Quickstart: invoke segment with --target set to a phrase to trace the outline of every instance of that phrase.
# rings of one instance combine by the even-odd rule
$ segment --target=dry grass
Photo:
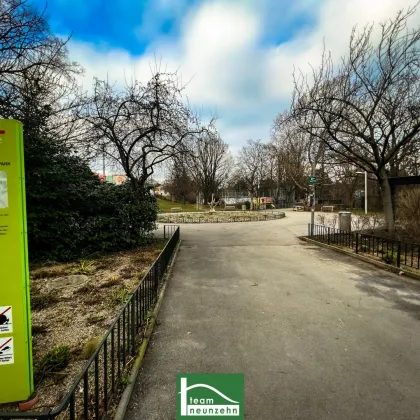
[[[159,241],[136,250],[113,253],[85,263],[77,262],[37,267],[31,270],[31,293],[33,336],[33,357],[35,366],[42,366],[46,359],[51,358],[51,350],[59,348],[70,348],[70,355],[65,352],[66,360],[59,374],[48,374],[48,368],[43,369],[37,377],[41,380],[35,387],[40,399],[38,405],[44,408],[56,406],[81,370],[87,356],[92,350],[94,337],[102,337],[111,324],[122,305],[139,283],[140,275],[148,270],[162,250],[165,242]],[[88,282],[73,288],[69,287],[51,290],[51,285],[54,279],[76,273],[88,275]],[[17,410],[16,406],[12,404],[0,405],[0,411]]]

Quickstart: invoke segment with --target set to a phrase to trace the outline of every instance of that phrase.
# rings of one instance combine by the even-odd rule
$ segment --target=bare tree
[[[52,34],[43,13],[39,14],[26,0],[1,0],[0,5],[0,104],[3,108],[9,104],[13,108],[17,93],[29,78],[34,77],[39,79],[43,77],[42,73],[47,72],[50,79],[54,73],[56,85],[59,81],[59,77],[65,79],[71,78],[75,71],[81,71],[76,64],[69,62],[66,47],[69,38],[64,40]]]
[[[194,147],[190,162],[190,172],[198,189],[203,195],[205,204],[211,200],[212,193],[216,194],[222,185],[228,180],[233,164],[228,145],[222,140],[217,132],[213,130],[203,133],[194,143]]]
[[[244,146],[240,152],[237,160],[238,172],[239,177],[245,181],[246,183],[251,202],[251,209],[253,209],[253,198],[257,196],[260,186],[266,175],[266,167],[268,160],[268,150],[266,145],[260,140],[248,140],[246,146]]]
[[[379,182],[387,230],[394,232],[394,217],[388,177],[398,163],[403,161],[413,144],[418,142],[420,127],[420,77],[419,70],[420,58],[419,54],[420,28],[408,30],[408,19],[416,12],[412,7],[408,11],[400,11],[394,19],[380,24],[380,40],[376,44],[373,37],[374,25],[368,25],[359,35],[354,28],[351,36],[348,57],[343,58],[341,65],[334,67],[331,56],[324,53],[320,68],[313,71],[313,83],[308,81],[302,74],[296,76],[292,107],[292,114],[298,126],[312,136],[320,141],[344,163],[350,163],[377,176]]]
[[[135,190],[145,185],[148,178],[153,175],[156,166],[175,156],[186,152],[186,144],[193,138],[200,135],[206,131],[206,127],[201,126],[199,120],[183,101],[182,94],[183,87],[176,73],[163,73],[157,70],[146,85],[137,81],[120,89],[106,81],[95,80],[93,95],[87,99],[79,115],[87,124],[90,130],[90,136],[85,144],[86,150],[100,155],[105,152],[108,159],[118,163],[126,174]]]
[[[169,174],[169,179],[167,180],[165,189],[171,194],[172,198],[185,204],[187,202],[194,202],[196,197],[197,188],[196,184],[191,176],[190,164],[190,159],[188,155],[180,154],[172,159],[170,163]]]
[[[279,186],[285,189],[290,193],[294,190],[307,192],[308,188],[308,177],[310,174],[309,145],[308,135],[298,127],[294,123],[287,114],[279,114],[273,124],[270,146],[271,153],[275,155],[277,159],[277,174]]]

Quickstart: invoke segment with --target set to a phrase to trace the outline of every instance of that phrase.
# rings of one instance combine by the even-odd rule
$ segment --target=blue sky
[[[219,131],[235,153],[249,138],[269,140],[272,121],[278,113],[288,107],[293,86],[292,75],[294,66],[309,72],[309,64],[318,65],[324,42],[336,59],[346,53],[351,28],[356,24],[362,26],[369,22],[380,21],[393,16],[397,10],[412,4],[410,0],[260,0],[48,0],[47,15],[53,31],[60,35],[73,34],[69,49],[71,58],[85,67],[86,71],[81,83],[88,88],[94,76],[123,83],[125,79],[134,77],[145,82],[150,75],[150,66],[157,58],[170,70],[178,70],[184,81],[189,81],[186,91],[190,103],[206,116],[217,115]],[[44,8],[45,0],[34,0],[35,7]]]

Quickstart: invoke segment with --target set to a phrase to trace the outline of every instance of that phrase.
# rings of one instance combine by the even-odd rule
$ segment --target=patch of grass
[[[87,323],[92,324],[90,325],[96,324],[104,320],[105,320],[105,316],[101,315],[92,315],[87,318]]]
[[[31,296],[31,306],[32,310],[38,310],[50,307],[58,302],[59,302],[59,298],[54,294],[50,292],[50,293],[45,294],[37,293],[38,294],[33,293]]]
[[[100,285],[100,288],[106,288],[118,285],[120,282],[120,278],[117,276],[112,276],[104,283]]]
[[[33,335],[42,334],[46,333],[48,330],[46,326],[42,325],[32,325],[32,333]]]
[[[51,350],[46,354],[43,357],[38,365],[35,369],[35,378],[39,381],[48,376],[60,372],[65,369],[68,365],[71,357],[71,350],[69,346],[63,345],[62,346],[58,345]]]
[[[131,294],[129,290],[125,288],[119,288],[114,290],[113,290],[110,296],[110,299],[113,304],[118,304],[118,305],[126,303],[129,298],[130,298]]]
[[[174,202],[167,200],[157,198],[157,202],[160,210],[162,212],[171,212],[171,208],[178,207],[182,207],[183,211],[194,212],[209,210],[209,206],[205,205],[200,206],[201,210],[197,210],[197,208],[196,204],[183,204],[178,202]]]
[[[382,256],[382,261],[383,261],[387,264],[392,264],[396,263],[398,259],[398,255],[397,252],[392,252],[390,249],[387,253]]]
[[[96,268],[94,261],[88,260],[81,260],[79,266],[74,269],[73,270],[73,274],[78,274],[87,275],[93,272]]]
[[[130,382],[129,381],[129,376],[127,375],[123,375],[120,379],[120,386],[121,388],[125,388]]]
[[[82,356],[85,360],[89,360],[95,352],[100,342],[100,338],[96,337],[97,338],[92,338],[90,339],[84,344],[82,352]]]

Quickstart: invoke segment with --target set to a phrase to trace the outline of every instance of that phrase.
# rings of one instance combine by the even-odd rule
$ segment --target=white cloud
[[[236,148],[250,137],[268,140],[271,123],[278,112],[287,107],[292,89],[292,73],[295,66],[307,71],[310,63],[316,66],[319,62],[324,40],[327,48],[336,59],[345,54],[351,30],[356,23],[361,27],[372,21],[381,21],[394,16],[399,9],[408,7],[412,2],[408,0],[348,0],[326,0],[321,3],[316,0],[303,0],[292,2],[274,0],[224,1],[204,1],[189,11],[181,22],[181,33],[179,39],[169,41],[167,37],[155,38],[142,57],[134,57],[122,50],[113,50],[73,41],[70,46],[71,57],[79,62],[86,68],[85,85],[91,83],[92,76],[122,81],[133,76],[144,82],[150,75],[150,67],[158,57],[171,70],[179,69],[184,81],[191,79],[186,90],[192,103],[207,113],[216,112],[220,118],[219,128],[224,139]],[[316,26],[304,28],[291,39],[277,46],[262,42],[267,31],[272,32],[274,27],[279,33],[288,20],[303,12],[310,10]],[[158,0],[158,9],[173,10],[174,1]],[[417,14],[412,23],[419,23],[419,14]],[[181,7],[186,8],[184,0]]]

